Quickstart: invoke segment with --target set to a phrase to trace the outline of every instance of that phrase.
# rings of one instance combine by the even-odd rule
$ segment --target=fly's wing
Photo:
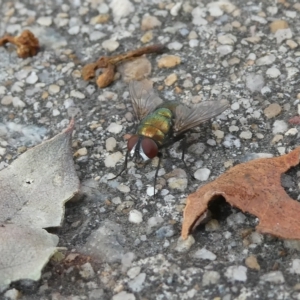
[[[229,103],[227,100],[223,100],[219,101],[208,101],[195,105],[191,108],[184,105],[179,105],[176,109],[175,113],[174,132],[177,136],[178,135],[192,128],[197,126],[206,121],[220,114],[229,107]]]
[[[164,101],[155,93],[155,92],[152,87],[152,82],[149,80],[145,79],[141,81],[131,81],[129,84],[129,90],[134,111],[138,120],[141,120],[147,115],[151,112],[159,105]]]

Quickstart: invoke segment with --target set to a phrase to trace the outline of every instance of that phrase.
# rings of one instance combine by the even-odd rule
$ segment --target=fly
[[[154,194],[155,192],[156,180],[162,156],[161,149],[168,147],[176,142],[185,138],[185,133],[189,130],[218,115],[228,108],[228,100],[214,101],[208,101],[197,104],[190,108],[177,101],[163,101],[155,92],[152,87],[152,82],[145,79],[141,81],[132,81],[129,85],[129,91],[135,115],[139,122],[136,134],[132,135],[127,142],[127,151],[123,168],[118,175],[111,179],[114,179],[121,175],[127,168],[128,156],[139,163],[148,161],[158,156],[159,160],[154,179]],[[184,147],[181,159],[187,169],[184,159]]]

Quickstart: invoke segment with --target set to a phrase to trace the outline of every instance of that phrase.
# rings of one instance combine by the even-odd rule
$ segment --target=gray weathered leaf
[[[60,226],[64,215],[64,204],[78,192],[79,188],[79,180],[76,173],[72,156],[71,141],[72,133],[75,121],[71,121],[69,127],[64,131],[53,138],[27,151],[18,158],[9,166],[0,172],[0,225],[7,222],[37,228],[43,228]]]
[[[7,287],[13,281],[24,279],[38,280],[40,278],[42,269],[48,261],[51,256],[57,251],[56,245],[58,244],[58,236],[50,234],[45,229],[27,227],[11,224],[1,225],[0,229],[0,291]]]

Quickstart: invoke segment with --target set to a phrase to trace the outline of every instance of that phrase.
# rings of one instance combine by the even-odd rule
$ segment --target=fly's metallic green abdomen
[[[162,107],[157,108],[154,112],[145,117],[141,122],[138,128],[137,133],[139,135],[151,138],[160,146],[164,144],[166,140],[169,136],[171,132],[173,113],[169,108],[165,106],[160,106]]]

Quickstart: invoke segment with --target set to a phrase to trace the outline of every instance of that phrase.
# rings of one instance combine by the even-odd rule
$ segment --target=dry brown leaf
[[[271,158],[264,158],[255,160],[235,166],[214,181],[201,187],[194,193],[189,195],[187,199],[187,204],[184,213],[184,218],[181,235],[184,240],[206,211],[209,202],[219,196],[224,197],[227,202],[243,211],[254,215],[258,217],[260,221],[256,230],[262,233],[267,233],[281,238],[290,239],[300,239],[300,204],[288,196],[281,184],[281,175],[293,166],[296,166],[299,162],[300,146],[288,154],[279,157]]]
[[[103,68],[104,70],[97,80],[97,85],[101,88],[107,87],[109,85],[113,82],[115,73],[115,67],[120,63],[126,61],[130,59],[139,57],[145,54],[156,53],[163,53],[166,49],[164,45],[157,44],[159,45],[152,45],[145,47],[140,48],[113,56],[108,57],[104,56],[99,58],[95,63],[91,63],[84,66],[82,70],[82,78],[87,81],[95,77],[95,73],[97,69]]]
[[[11,43],[17,46],[17,53],[20,58],[25,58],[29,57],[34,56],[36,55],[40,47],[39,46],[39,41],[30,30],[24,30],[21,34],[20,36],[14,37],[9,35],[5,35],[4,37],[0,39],[0,46],[2,46],[6,44],[7,43]]]

